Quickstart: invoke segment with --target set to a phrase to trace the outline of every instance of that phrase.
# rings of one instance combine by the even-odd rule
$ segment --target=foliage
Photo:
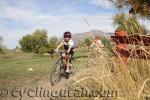
[[[102,36],[104,37],[101,37],[101,40],[105,47],[109,49],[110,50],[112,50],[112,47],[111,40],[110,40],[106,37]]]
[[[113,18],[113,22],[114,26],[115,26],[120,29],[128,32],[128,34],[135,34],[133,33],[146,34],[147,32],[147,31],[144,25],[141,25],[136,17],[132,15],[128,15],[123,13],[119,14],[116,14]]]
[[[57,47],[58,43],[58,40],[56,36],[52,37],[49,39],[48,47],[49,45],[49,51]]]
[[[150,19],[150,0],[108,0],[110,1],[119,9],[124,8],[128,8],[129,10],[129,12],[130,14],[139,15],[143,17],[148,18]]]
[[[33,43],[34,46],[35,44],[35,46],[34,50],[35,48],[34,53],[35,53],[39,54],[37,53],[43,53],[44,51],[44,49],[45,51],[48,46],[48,38],[46,30],[36,30],[33,34],[33,40],[35,43],[36,44]],[[43,51],[42,52],[42,50],[43,50]]]
[[[92,46],[92,39],[89,37],[84,39],[84,43],[89,47],[91,44]]]
[[[31,34],[29,34],[23,37],[19,42],[20,45],[22,50],[25,52],[37,53],[37,54],[41,53],[45,53],[43,52],[47,49],[48,45],[48,38],[46,30],[42,29],[44,30],[37,30]]]

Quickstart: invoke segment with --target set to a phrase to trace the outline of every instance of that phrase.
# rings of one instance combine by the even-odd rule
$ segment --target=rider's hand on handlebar
[[[59,50],[57,49],[55,49],[55,51],[57,54]]]

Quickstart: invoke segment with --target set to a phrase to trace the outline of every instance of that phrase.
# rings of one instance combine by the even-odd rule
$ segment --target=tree
[[[22,50],[25,52],[30,53],[28,52],[33,52],[35,48],[35,44],[36,46],[35,41],[32,35],[28,34],[30,35],[23,36],[23,37],[19,42],[20,45]]]
[[[149,18],[150,20],[150,0],[108,0],[110,1],[119,9],[124,8],[128,8],[129,9],[129,13],[132,14],[139,15],[143,17]]]
[[[58,41],[57,37],[55,35],[53,38],[52,36],[49,40],[49,44],[48,42],[49,47],[49,51],[57,47]]]
[[[121,13],[123,14],[116,14],[113,18],[113,22],[114,26],[118,29],[120,29],[124,31],[127,31],[129,33],[127,34],[132,34],[136,33],[141,34],[146,34],[147,32],[147,31],[144,25],[141,25],[137,19],[136,16],[132,15],[125,14]]]
[[[43,29],[44,30],[36,30],[33,34],[33,38],[35,39],[33,39],[35,43],[34,46],[35,44],[34,53],[37,53],[38,55],[39,51],[39,49],[42,54],[41,50],[46,50],[46,49],[48,46],[48,40],[47,31]]]
[[[21,49],[25,52],[38,53],[36,54],[43,53],[44,53],[48,46],[48,38],[46,30],[42,29],[44,30],[37,30],[31,34],[29,34],[25,36],[21,39],[20,39],[19,43],[21,47]]]

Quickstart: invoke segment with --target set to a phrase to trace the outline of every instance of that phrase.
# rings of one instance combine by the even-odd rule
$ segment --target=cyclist
[[[59,48],[60,49],[63,45],[64,47],[64,49],[66,53],[66,59],[68,59],[67,61],[67,65],[66,68],[67,66],[66,71],[66,77],[68,80],[69,76],[69,67],[72,66],[71,61],[71,57],[73,57],[74,53],[74,46],[73,48],[74,43],[72,39],[72,36],[70,32],[66,31],[63,35],[64,40],[63,38],[63,40],[58,46],[55,50],[57,53]]]

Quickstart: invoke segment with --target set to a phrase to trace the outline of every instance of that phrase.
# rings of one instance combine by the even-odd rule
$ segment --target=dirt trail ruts
[[[80,69],[79,71],[79,67],[77,67],[74,75],[70,75],[70,78],[68,79],[66,79],[62,77],[58,84],[57,84],[54,86],[52,86],[49,79],[49,75],[48,74],[41,77],[40,76],[35,79],[25,80],[25,82],[21,81],[23,82],[21,86],[19,81],[18,85],[19,83],[18,87],[19,86],[17,90],[15,92],[16,97],[15,97],[10,94],[10,96],[6,98],[2,98],[2,100],[71,100],[75,100],[73,99],[64,98],[62,99],[60,95],[59,97],[60,98],[54,98],[53,99],[52,94],[55,95],[53,94],[59,95],[58,93],[60,93],[62,89],[64,92],[64,90],[68,90],[69,86],[72,86],[72,83],[74,83],[78,76],[84,72],[88,72],[84,70],[80,68]],[[22,89],[21,90],[21,91],[18,90]],[[53,93],[56,92],[57,92],[57,93]],[[30,93],[30,97],[29,95]],[[28,91],[25,91],[26,90]],[[1,100],[1,97],[0,99]]]
[[[60,95],[59,98],[55,98],[53,97],[56,93],[56,96],[60,94],[61,90],[63,90],[63,91],[69,87],[76,76],[77,75],[70,76],[70,78],[68,79],[62,78],[59,82],[59,83],[54,86],[52,86],[48,77],[48,75],[45,75],[43,78],[42,76],[40,80],[32,81],[34,80],[30,81],[32,80],[27,80],[23,83],[21,84],[24,86],[19,85],[15,87],[17,87],[15,90],[11,89],[7,92],[9,92],[8,96],[4,97],[1,97],[0,95],[0,100],[61,100],[65,100],[60,98],[62,97]],[[57,93],[54,92],[58,91],[57,92]]]

